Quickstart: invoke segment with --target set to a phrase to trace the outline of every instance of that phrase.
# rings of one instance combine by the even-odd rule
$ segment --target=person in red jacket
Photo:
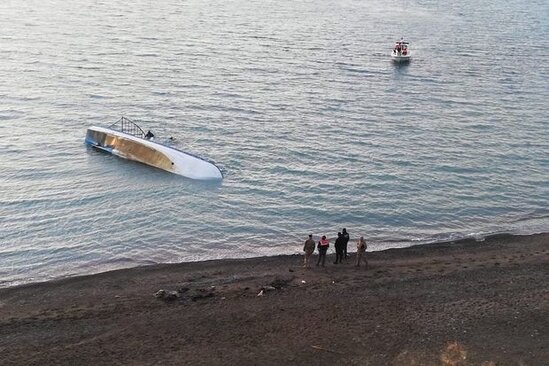
[[[316,266],[318,266],[322,261],[322,265],[324,268],[326,257],[327,251],[329,247],[329,242],[326,238],[326,236],[321,236],[323,237],[319,240],[317,248],[318,248],[319,254],[318,260]]]

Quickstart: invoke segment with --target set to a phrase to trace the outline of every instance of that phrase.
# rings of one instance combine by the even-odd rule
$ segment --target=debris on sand
[[[338,354],[342,354],[342,353],[329,349],[316,345],[313,345],[311,346],[313,349],[320,350],[332,353]]]
[[[195,301],[202,299],[213,297],[215,294],[215,285],[208,288],[191,289],[187,287],[182,287],[175,291],[171,291],[163,289],[158,290],[154,295],[156,298],[161,299],[167,301],[171,301],[175,300],[179,298],[183,299],[189,299]]]
[[[294,278],[294,276],[289,276],[287,277],[275,277],[275,279],[269,285],[277,289],[280,289],[288,285]]]
[[[202,299],[208,298],[214,296],[215,287],[213,286],[208,289],[204,289],[200,288],[195,290],[190,294],[190,298],[192,301],[196,301]]]
[[[167,301],[172,301],[177,299],[178,297],[179,299],[179,293],[176,291],[170,291],[162,289],[159,289],[154,295],[156,298],[161,299]]]
[[[289,277],[275,277],[273,281],[272,281],[268,284],[260,287],[259,290],[259,294],[258,292],[257,297],[265,295],[268,292],[273,292],[271,291],[279,290],[288,285],[294,279],[294,275]]]

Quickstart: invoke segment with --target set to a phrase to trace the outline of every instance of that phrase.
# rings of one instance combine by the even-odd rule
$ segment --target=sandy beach
[[[368,253],[369,268],[355,268],[352,256],[348,264],[334,265],[331,254],[325,267],[302,268],[302,256],[285,256],[148,266],[4,289],[0,289],[0,346],[2,365],[360,365],[549,365],[549,233],[529,236],[496,236],[480,242],[469,240]]]

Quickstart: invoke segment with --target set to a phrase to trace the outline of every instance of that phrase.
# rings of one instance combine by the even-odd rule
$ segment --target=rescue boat
[[[411,57],[411,53],[409,47],[409,42],[405,42],[402,38],[400,41],[395,42],[395,44],[393,47],[391,55],[392,60],[397,63],[406,62],[410,61]]]
[[[123,117],[109,127],[90,126],[87,130],[85,141],[89,146],[125,159],[132,160],[192,179],[205,180],[223,179],[222,171],[212,162],[191,153],[182,151],[170,146],[154,141],[154,135],[150,130],[146,133],[134,122],[127,118]]]

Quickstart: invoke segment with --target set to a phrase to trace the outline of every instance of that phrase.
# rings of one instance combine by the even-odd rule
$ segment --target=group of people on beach
[[[318,258],[316,266],[322,265],[324,268],[327,254],[330,243],[324,234],[317,243],[313,240],[313,236],[311,233],[306,241],[303,248],[304,254],[304,262],[303,266],[306,268],[310,268],[311,257],[315,250],[315,246],[318,250]],[[342,264],[344,258],[347,262],[348,255],[347,250],[350,238],[346,228],[343,228],[341,232],[338,232],[334,247],[335,245],[336,258],[334,264]],[[357,240],[357,250],[355,266],[360,267],[362,261],[364,260],[366,267],[368,266],[367,260],[365,256],[365,253],[367,246],[366,242],[362,236]]]

